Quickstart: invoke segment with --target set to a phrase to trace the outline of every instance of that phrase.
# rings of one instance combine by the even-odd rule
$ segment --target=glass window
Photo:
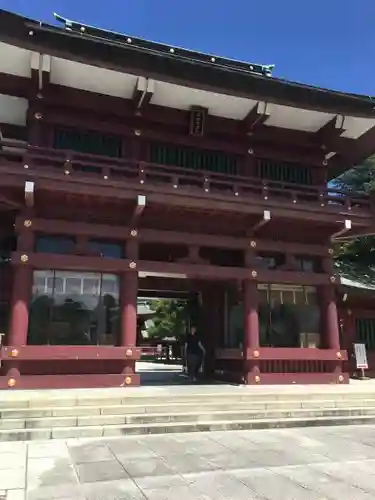
[[[260,329],[260,341],[262,346],[285,347],[305,347],[314,346],[319,347],[320,339],[320,310],[317,304],[316,291],[314,287],[293,286],[272,284],[274,285],[259,285],[260,297],[259,315]],[[269,293],[264,293],[267,288]]]
[[[75,250],[76,246],[76,242],[74,238],[67,237],[63,236],[41,235],[36,237],[36,252],[40,253],[69,254],[73,254]]]
[[[298,255],[295,257],[295,261],[297,265],[297,269],[301,271],[308,272],[322,272],[322,267],[321,260],[319,257],[315,257],[303,256]]]
[[[114,157],[121,157],[122,141],[121,137],[102,134],[98,132],[94,131],[81,130],[70,128],[57,127],[54,132],[54,148],[71,150],[76,152]]]
[[[230,175],[237,175],[238,167],[238,158],[234,155],[229,154],[219,151],[206,151],[169,144],[157,143],[151,143],[149,149],[149,162],[171,166],[178,166],[190,169],[207,171]]]
[[[112,258],[121,259],[123,256],[123,245],[115,242],[111,242],[98,240],[89,240],[89,248],[90,252],[96,255],[101,256],[107,258]]]
[[[257,176],[263,179],[305,185],[312,185],[312,170],[310,167],[291,162],[276,162],[272,160],[265,159],[257,160]]]
[[[270,253],[263,253],[256,256],[258,266],[262,269],[275,269],[279,268],[285,264],[285,255],[281,253],[274,252]]]
[[[114,345],[118,343],[120,323],[119,318],[119,280],[116,275],[96,273],[88,273],[57,271],[35,271],[33,277],[33,295],[30,310],[30,315],[28,339],[28,344],[41,345],[47,344],[56,345]]]
[[[237,348],[243,345],[244,331],[244,312],[243,303],[239,302],[230,309],[229,324],[229,336],[226,348]]]
[[[375,318],[365,318],[357,317],[355,322],[356,328],[356,342],[363,343],[365,344],[368,350],[375,350]]]

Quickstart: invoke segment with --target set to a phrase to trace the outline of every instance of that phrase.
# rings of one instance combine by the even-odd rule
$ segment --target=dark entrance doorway
[[[137,371],[141,377],[141,385],[183,385],[191,383],[186,375],[185,339],[192,326],[195,326],[206,352],[203,364],[199,374],[198,383],[211,383],[214,379],[214,354],[220,322],[219,318],[220,310],[215,300],[215,295],[207,292],[214,287],[208,287],[206,283],[201,283],[181,277],[165,276],[140,276],[140,283],[138,295],[138,324],[137,343],[142,349],[142,359],[137,365]],[[213,306],[217,308],[214,312]]]

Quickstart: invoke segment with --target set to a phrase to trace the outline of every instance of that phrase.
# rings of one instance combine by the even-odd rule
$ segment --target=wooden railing
[[[256,198],[262,198],[269,201],[279,201],[294,204],[313,204],[319,207],[328,207],[333,210],[342,211],[370,209],[370,199],[365,195],[324,187],[310,186],[303,186],[285,182],[272,181],[256,178],[241,176],[228,175],[173,166],[162,165],[122,158],[112,158],[69,151],[28,146],[25,150],[23,158],[24,163],[32,172],[39,171],[46,173],[55,171],[67,176],[94,178],[100,179],[104,182],[118,181],[139,186],[157,185],[177,192],[184,191],[193,194],[206,193],[223,196],[231,196],[249,200]],[[3,149],[3,156],[9,157],[10,145],[7,143],[6,154]]]
[[[242,375],[241,368],[246,362],[249,368],[256,368],[255,372],[249,371],[245,376],[250,384],[256,372],[264,383],[278,383],[282,381],[289,383],[302,383],[319,382],[340,383],[348,379],[344,368],[348,358],[346,350],[306,348],[260,348],[255,350],[249,349],[246,357],[241,349],[219,349],[216,353],[217,365],[226,375],[235,373],[237,379]]]

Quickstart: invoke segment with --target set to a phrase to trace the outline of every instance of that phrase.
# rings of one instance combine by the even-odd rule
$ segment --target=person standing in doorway
[[[185,347],[185,351],[187,367],[188,375],[192,381],[196,381],[198,376],[199,369],[202,364],[205,352],[204,347],[197,334],[197,330],[195,326],[192,326],[186,340]]]

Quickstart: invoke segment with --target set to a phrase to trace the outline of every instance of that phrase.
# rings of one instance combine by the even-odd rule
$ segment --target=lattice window
[[[356,318],[356,341],[359,343],[365,343],[367,350],[375,350],[375,318]]]
[[[202,171],[207,171],[229,175],[236,175],[238,171],[238,158],[234,155],[227,154],[223,152],[214,151],[200,150],[167,144],[155,143],[151,143],[149,149],[149,161],[152,163],[170,166],[177,166]]]
[[[257,161],[257,176],[263,179],[306,185],[312,185],[313,182],[312,177],[312,171],[309,167],[290,162],[276,162],[271,160],[261,159]]]
[[[102,134],[94,131],[87,131],[70,128],[65,128],[57,127],[54,132],[54,148],[61,149],[71,150],[76,152],[99,155],[110,157],[121,157],[122,153],[122,138],[115,136]]]

